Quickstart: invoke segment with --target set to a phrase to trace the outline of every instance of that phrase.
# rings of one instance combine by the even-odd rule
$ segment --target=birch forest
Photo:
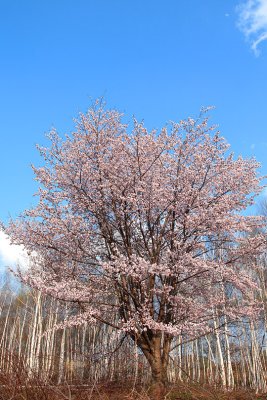
[[[0,383],[7,383],[12,376],[12,382],[22,379],[22,383],[36,381],[58,387],[62,385],[92,387],[101,383],[110,384],[126,382],[134,387],[149,385],[150,379],[149,365],[140,351],[127,336],[118,336],[112,328],[104,324],[92,325],[85,323],[78,326],[67,327],[62,323],[70,311],[61,303],[34,290],[21,286],[12,289],[8,279],[3,279],[0,297]],[[214,319],[210,321],[213,332],[193,340],[182,337],[175,339],[168,369],[168,381],[174,384],[178,381],[187,384],[195,383],[219,388],[227,392],[240,388],[249,389],[256,393],[267,392],[267,383],[266,312],[255,321],[245,320],[239,323],[229,324],[227,319],[221,320],[214,308]],[[259,262],[258,277],[262,289],[262,293],[266,293],[267,266],[266,259],[262,258]],[[267,307],[265,296],[261,299]],[[62,396],[58,398],[75,398]],[[181,399],[190,397],[174,397]],[[218,331],[218,326],[224,326]],[[99,397],[105,399],[110,397]]]

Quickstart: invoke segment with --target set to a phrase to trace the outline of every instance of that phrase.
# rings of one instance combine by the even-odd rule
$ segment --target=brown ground
[[[149,395],[149,388],[134,388],[130,386],[126,387],[121,384],[95,385],[94,387],[64,386],[48,386],[16,385],[16,383],[6,382],[6,385],[0,384],[0,400],[154,400]],[[248,390],[241,390],[230,392],[225,392],[212,388],[204,387],[200,385],[194,385],[180,384],[179,386],[169,388],[164,400],[257,400],[267,400],[267,394],[256,394]]]

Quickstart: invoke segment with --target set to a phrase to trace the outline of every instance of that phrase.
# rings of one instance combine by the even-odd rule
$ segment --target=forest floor
[[[177,386],[170,387],[166,394],[165,400],[267,400],[267,394],[256,394],[255,392],[248,390],[224,391],[210,387],[204,387],[200,385],[193,385],[181,384]],[[111,386],[109,387],[103,387],[98,389],[98,393],[94,393],[92,400],[151,400],[149,393],[149,389],[139,388],[133,389],[127,389],[120,386]]]
[[[20,385],[0,385],[0,400],[77,400],[154,400],[149,395],[149,388],[133,387],[117,383],[117,384],[86,386],[78,386],[70,385],[58,386],[48,385],[44,386]],[[166,393],[165,400],[267,400],[267,394],[257,394],[253,391],[242,389],[234,391],[224,391],[210,387],[182,383],[177,386],[170,387]]]

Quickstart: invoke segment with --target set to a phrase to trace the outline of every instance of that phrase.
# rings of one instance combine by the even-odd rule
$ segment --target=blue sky
[[[55,126],[60,133],[69,132],[73,127],[73,119],[81,111],[86,111],[92,100],[104,95],[108,105],[125,112],[129,120],[133,114],[139,119],[144,119],[149,128],[159,127],[169,120],[176,120],[197,114],[201,106],[215,105],[216,109],[211,114],[213,123],[219,124],[222,135],[226,137],[236,155],[255,156],[262,164],[262,174],[267,172],[267,0],[160,0],[61,0],[31,1],[0,0],[0,49],[1,53],[0,74],[0,175],[1,185],[0,208],[0,220],[6,222],[10,216],[14,217],[34,203],[32,194],[37,190],[29,164],[41,164],[34,144],[46,144],[44,134]]]

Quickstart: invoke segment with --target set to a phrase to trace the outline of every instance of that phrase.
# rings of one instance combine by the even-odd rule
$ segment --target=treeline
[[[58,301],[45,296],[36,291],[24,288],[11,290],[8,284],[4,284],[0,294],[0,373],[12,374],[14,363],[21,363],[29,378],[37,376],[39,380],[61,384],[67,382],[71,384],[92,384],[96,382],[131,382],[145,384],[150,381],[150,370],[145,358],[131,339],[104,325],[94,325],[86,324],[74,326],[61,326],[66,317],[76,312],[75,308],[68,309]],[[221,328],[194,340],[184,337],[178,337],[173,346],[168,372],[169,381],[198,382],[231,389],[237,387],[248,387],[261,392],[266,392],[267,354],[265,333],[266,329],[266,317],[261,313],[257,321],[243,320],[237,323],[231,323],[226,319],[221,319],[214,309],[214,319],[210,323],[211,328]],[[259,278],[262,289],[261,293],[263,302],[265,302],[266,285],[266,273],[263,261],[259,270]]]

